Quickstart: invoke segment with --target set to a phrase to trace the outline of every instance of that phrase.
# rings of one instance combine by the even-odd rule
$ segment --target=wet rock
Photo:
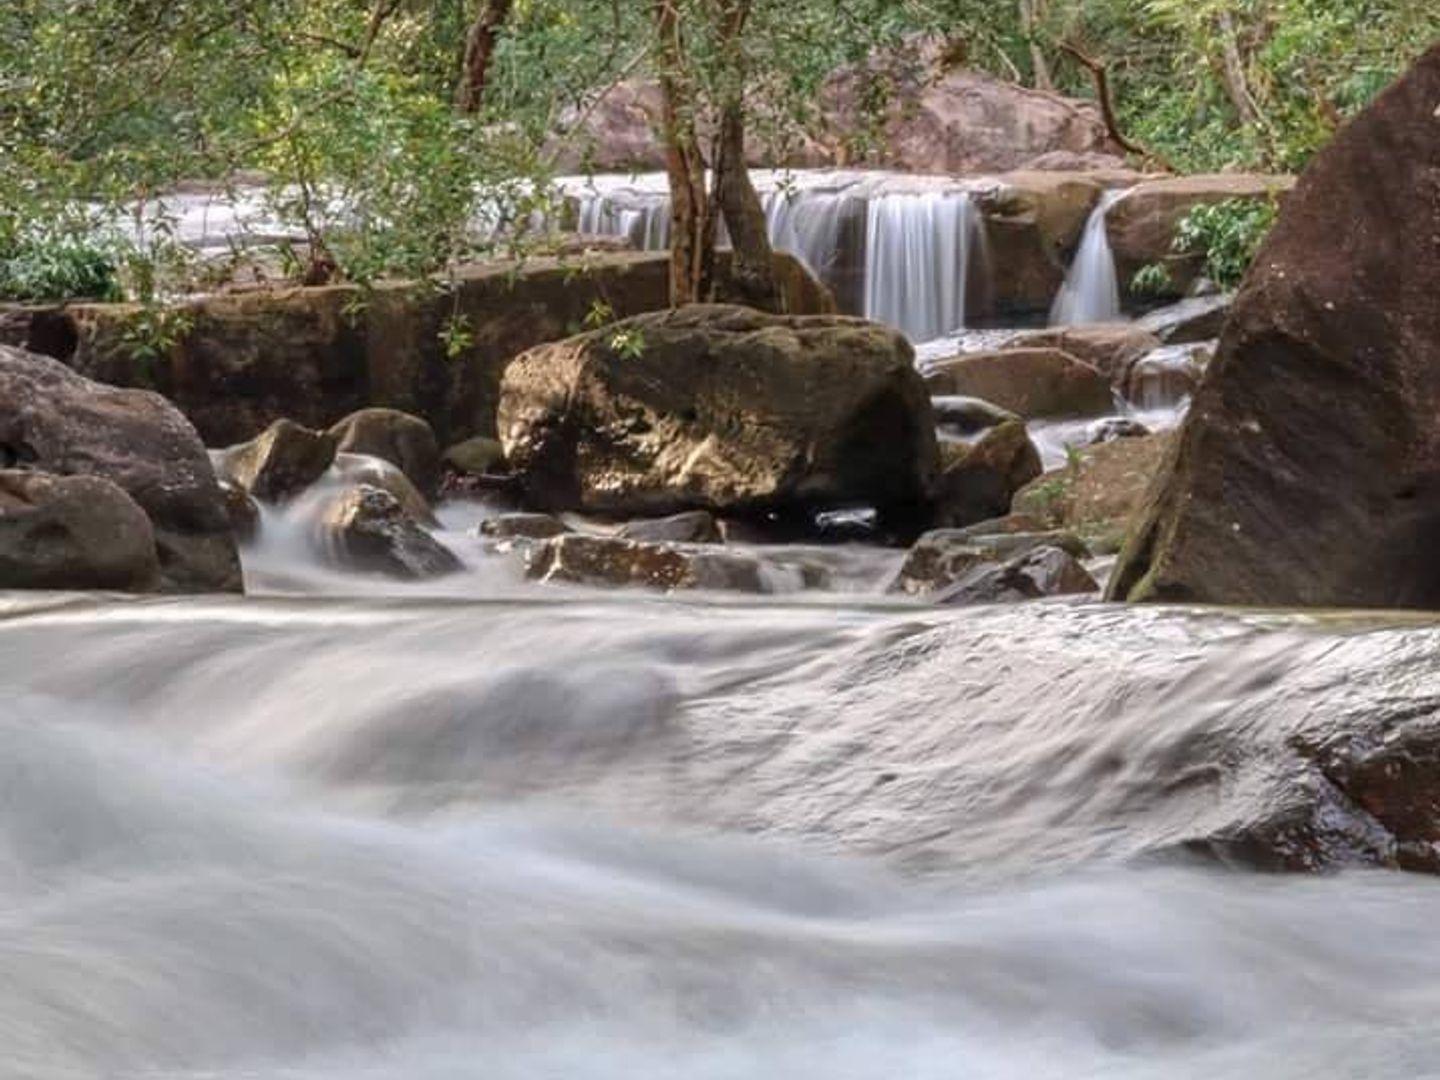
[[[224,502],[225,509],[233,531],[239,541],[248,542],[254,539],[260,529],[260,510],[253,498],[243,488],[227,479],[220,479],[219,484]]]
[[[1069,327],[1058,327],[1019,333],[1007,342],[1006,348],[1040,348],[1060,350],[1095,367],[1114,385],[1121,385],[1133,364],[1162,345],[1162,340],[1151,330],[1138,323],[1107,323]]]
[[[653,544],[620,538],[572,533],[543,541],[528,554],[528,576],[543,581],[609,586],[642,586],[666,591],[707,589],[762,593],[771,591],[761,561],[752,555],[704,548],[693,550],[667,544]]]
[[[715,517],[706,511],[692,511],[662,518],[632,521],[621,527],[617,534],[620,538],[647,542],[664,542],[702,544],[724,543]]]
[[[1440,163],[1436,102],[1440,102],[1440,53],[1437,46],[1355,119],[1315,158],[1286,202],[1232,309],[1215,358],[1191,408],[1154,498],[1130,536],[1110,588],[1115,598],[1338,607],[1440,607],[1440,565],[1433,556],[1440,531],[1440,294],[1433,285],[1440,277],[1440,206],[1435,189]]]
[[[1074,464],[1046,473],[1018,492],[1012,504],[1015,511],[1046,523],[1050,528],[1065,528],[1078,533],[1097,554],[1116,550],[1144,503],[1148,489],[1159,473],[1166,453],[1176,435],[1172,431],[1144,437],[1126,438],[1079,449]]]
[[[1063,531],[1037,532],[983,532],[978,527],[965,529],[937,529],[923,535],[911,548],[888,591],[914,595],[924,595],[949,589],[981,567],[995,567],[1041,548],[1058,548],[1078,559],[1088,554],[1085,547],[1077,537]]]
[[[938,483],[933,523],[938,526],[962,527],[1008,514],[1015,494],[1042,473],[1041,459],[1021,420],[1012,419],[990,429],[975,443],[945,443],[942,447],[942,469]]]
[[[932,394],[975,396],[1026,418],[1098,415],[1112,411],[1114,402],[1108,378],[1092,366],[1060,350],[1023,348],[965,354],[929,367],[924,380]]]
[[[890,509],[923,504],[933,491],[938,453],[929,399],[913,364],[913,350],[898,331],[846,317],[785,317],[722,305],[698,305],[642,316],[537,349],[516,358],[504,375],[498,421],[507,458],[532,506],[550,510],[576,509],[611,516],[665,514],[694,509],[751,514],[776,510],[795,512],[858,504]]]
[[[128,592],[152,592],[160,587],[161,573],[152,526],[144,510],[117,485],[93,476],[58,476],[37,471],[0,470],[0,589],[114,590]]]
[[[1086,430],[1086,445],[1093,445],[1111,442],[1123,438],[1142,438],[1153,434],[1143,423],[1127,417],[1109,417],[1096,422]]]
[[[1177,255],[1172,248],[1180,221],[1195,207],[1237,199],[1267,200],[1281,197],[1295,182],[1286,176],[1225,173],[1174,177],[1148,181],[1133,188],[1109,209],[1105,223],[1122,291],[1126,291],[1136,271],[1152,263],[1165,264],[1171,281],[1164,294],[1179,298],[1202,270],[1203,258],[1197,255]]]
[[[398,501],[406,515],[430,529],[438,524],[429,502],[399,468],[382,458],[356,453],[342,453],[335,456],[334,468],[341,482],[350,486],[363,484],[386,491]]]
[[[530,539],[543,540],[573,531],[566,524],[556,517],[547,514],[518,512],[499,515],[482,521],[478,527],[478,535],[495,539]]]
[[[1099,591],[1099,585],[1074,556],[1060,547],[1040,546],[1000,563],[985,563],[972,568],[936,598],[938,603],[953,605],[983,604],[1020,601],[1046,597],[1095,593]]]
[[[971,436],[1009,421],[1018,419],[1015,413],[978,398],[955,395],[932,397],[932,408],[938,429],[945,434],[960,437]]]
[[[420,579],[436,577],[461,570],[464,566],[453,553],[406,515],[399,501],[386,491],[365,484],[345,489],[328,502],[321,517],[320,532],[327,553],[336,563],[349,569],[381,573],[401,579]]]
[[[144,510],[152,525],[163,590],[176,592],[241,591],[242,579],[235,539],[209,458],[192,425],[160,395],[95,383],[53,360],[0,345],[0,461],[62,476],[95,476],[119,486]]]
[[[1153,310],[1137,320],[1135,325],[1159,339],[1161,343],[1177,345],[1213,341],[1220,336],[1234,299],[1233,294],[1216,294],[1188,298],[1171,305]]]
[[[483,436],[476,436],[450,447],[444,452],[443,461],[445,465],[461,473],[477,476],[505,471],[504,449],[499,440]]]
[[[263,502],[280,503],[292,498],[310,486],[328,471],[335,459],[337,443],[332,434],[306,428],[289,420],[279,420],[250,442],[228,448],[221,454],[218,467],[223,477]]]
[[[350,414],[332,426],[328,432],[336,441],[336,452],[366,455],[386,461],[398,468],[425,499],[434,499],[438,493],[441,479],[441,460],[438,442],[429,424],[420,418],[395,409],[368,408]]]

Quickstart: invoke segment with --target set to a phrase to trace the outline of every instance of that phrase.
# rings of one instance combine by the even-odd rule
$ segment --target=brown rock
[[[942,469],[937,489],[936,506],[933,522],[937,527],[961,527],[1006,515],[1016,493],[1043,472],[1041,459],[1021,420],[1009,420],[987,431],[980,439],[971,444],[948,442],[942,444]]]
[[[760,561],[752,555],[709,549],[691,550],[668,544],[653,544],[619,538],[571,533],[543,541],[529,555],[529,576],[541,581],[611,586],[641,586],[664,590],[713,589],[760,593],[769,591]]]
[[[691,511],[662,518],[631,521],[622,526],[617,535],[623,538],[653,543],[661,542],[701,544],[724,543],[717,522],[713,515],[705,511]]]
[[[532,503],[547,510],[578,509],[612,516],[673,513],[689,509],[740,512],[813,509],[856,504],[898,509],[918,505],[931,495],[938,455],[930,407],[907,341],[894,330],[853,318],[775,316],[713,304],[639,317],[534,350],[516,359],[505,373],[498,419],[507,459]]]
[[[250,442],[227,448],[220,456],[219,469],[224,477],[260,501],[278,503],[288,500],[315,483],[333,464],[336,452],[336,438],[331,434],[306,428],[289,420],[277,421]]]
[[[1041,546],[1014,557],[1003,563],[988,563],[977,566],[965,574],[937,598],[937,602],[951,605],[1013,602],[1046,597],[1096,593],[1100,586],[1073,555],[1059,547]]]
[[[51,359],[0,346],[0,463],[21,464],[60,476],[94,476],[110,481],[126,492],[150,518],[161,570],[161,587],[168,592],[241,591],[242,578],[235,540],[210,460],[193,427],[171,404],[156,394],[95,383]]]
[[[1285,206],[1232,308],[1221,342],[1150,502],[1127,543],[1110,588],[1116,598],[1272,605],[1440,608],[1440,565],[1433,556],[1440,531],[1440,417],[1440,193],[1440,47],[1435,47],[1349,125],[1312,162]]]
[[[956,394],[981,398],[1026,418],[1098,415],[1112,411],[1114,403],[1109,381],[1095,367],[1057,349],[1024,348],[966,354],[931,366],[923,381],[933,394]]]
[[[348,569],[381,573],[393,577],[412,580],[435,577],[460,570],[464,566],[455,555],[406,515],[398,500],[386,491],[365,484],[343,490],[329,501],[322,514],[320,533],[327,553],[334,562]]]
[[[1168,295],[1181,296],[1198,275],[1202,265],[1199,257],[1177,256],[1172,247],[1180,220],[1194,207],[1237,199],[1276,199],[1293,186],[1293,177],[1227,173],[1166,178],[1148,181],[1133,188],[1109,209],[1105,222],[1122,292],[1139,269],[1151,263],[1163,263],[1171,273]]]
[[[161,575],[152,526],[144,511],[119,486],[93,476],[60,476],[34,471],[0,470],[0,589],[114,590],[128,592],[152,592],[160,587]]]
[[[910,549],[889,591],[913,595],[923,595],[948,589],[980,567],[996,567],[1040,548],[1056,547],[1078,558],[1087,554],[1084,544],[1072,535],[1061,531],[1039,532],[983,532],[978,528],[956,529],[943,528],[924,533]]]
[[[426,499],[432,499],[438,494],[441,477],[441,457],[437,440],[429,424],[417,417],[394,409],[368,408],[348,415],[330,428],[329,433],[336,441],[336,452],[367,455],[382,459],[397,467]]]
[[[570,527],[556,517],[547,514],[518,512],[503,514],[481,521],[477,531],[480,536],[496,539],[545,539],[571,532]]]
[[[1006,348],[1034,348],[1057,349],[1093,366],[1116,386],[1123,385],[1132,364],[1162,345],[1161,339],[1147,329],[1143,323],[1114,323],[1067,327],[1058,327],[1020,333],[1007,342]]]

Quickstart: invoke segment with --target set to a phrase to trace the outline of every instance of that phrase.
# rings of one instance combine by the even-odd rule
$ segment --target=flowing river
[[[668,598],[519,584],[495,566],[415,590],[310,569],[282,536],[247,555],[253,597],[149,600],[12,594],[0,601],[0,659],[9,701],[0,729],[0,1074],[42,1080],[106,1077],[226,1080],[695,1077],[699,1078],[1410,1077],[1428,1073],[1440,1046],[1440,885],[1421,875],[1354,871],[1322,878],[1260,874],[1193,860],[1194,842],[1272,811],[1285,750],[1318,716],[1433,707],[1440,629],[1426,621],[1120,608],[1072,602],[944,611],[852,592],[800,598]]]

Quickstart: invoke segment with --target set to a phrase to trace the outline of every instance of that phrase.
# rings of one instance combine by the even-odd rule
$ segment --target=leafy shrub
[[[1206,275],[1223,289],[1232,289],[1239,284],[1275,221],[1277,210],[1276,201],[1236,198],[1213,204],[1193,207],[1179,223],[1173,245],[1176,254],[1204,256]]]
[[[24,302],[37,302],[75,299],[118,300],[122,293],[118,278],[119,260],[110,245],[79,234],[46,231],[15,236],[0,251],[0,299]]]

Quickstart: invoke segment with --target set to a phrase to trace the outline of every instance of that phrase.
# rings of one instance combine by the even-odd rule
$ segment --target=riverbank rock
[[[665,591],[703,589],[763,593],[772,591],[760,560],[753,555],[709,548],[691,549],[670,544],[648,543],[618,537],[571,533],[543,541],[529,552],[527,559],[529,577],[541,581],[617,587],[641,586]]]
[[[1198,343],[1215,340],[1220,336],[1234,299],[1233,294],[1218,293],[1212,295],[1191,297],[1151,311],[1140,317],[1133,325],[1156,336],[1162,343],[1176,345]]]
[[[1161,347],[1164,342],[1141,320],[1134,323],[1105,323],[1080,326],[1058,327],[1019,333],[1006,343],[1006,348],[1035,348],[1060,350],[1096,368],[1116,387],[1123,384],[1132,365],[1150,352]]]
[[[336,456],[336,439],[332,434],[307,428],[290,420],[283,419],[275,422],[253,440],[227,449],[220,453],[218,468],[223,477],[261,502],[283,503],[309,487],[328,471]]]
[[[443,443],[455,443],[474,435],[492,436],[501,373],[512,358],[531,347],[573,335],[602,304],[618,318],[669,308],[668,255],[662,252],[610,252],[571,258],[537,257],[456,267],[450,289],[385,280],[366,288],[350,285],[255,290],[194,297],[176,307],[187,329],[159,359],[137,353],[134,342],[141,307],[121,304],[71,304],[52,312],[67,333],[52,333],[56,357],[87,376],[120,385],[159,390],[190,418],[208,445],[224,446],[246,441],[282,417],[323,431],[337,418],[368,407],[394,408],[425,420]],[[795,259],[780,253],[775,262],[790,313],[821,314],[835,310],[833,298]],[[469,345],[452,356],[441,332],[456,319],[469,330]],[[718,254],[717,276],[721,299],[728,285],[728,251]]]
[[[53,360],[0,345],[0,462],[63,476],[95,476],[119,486],[146,514],[152,526],[162,589],[171,592],[240,591],[242,579],[235,539],[210,460],[193,427],[173,406],[158,395],[142,391],[121,389],[93,382]]]
[[[983,525],[971,528],[941,528],[925,533],[912,546],[888,591],[915,596],[944,592],[980,567],[996,567],[1041,548],[1057,547],[1077,558],[1087,555],[1086,547],[1074,536],[1063,531],[1023,532],[1003,530],[988,533]]]
[[[1164,264],[1169,273],[1169,281],[1160,294],[1179,299],[1201,273],[1203,257],[1175,253],[1173,245],[1180,221],[1194,208],[1235,199],[1258,200],[1280,199],[1294,184],[1293,177],[1262,174],[1221,173],[1149,180],[1134,187],[1111,206],[1106,215],[1107,232],[1122,292],[1129,292],[1129,285],[1138,269],[1154,263]]]
[[[694,509],[735,512],[818,509],[860,504],[898,510],[921,505],[932,493],[938,461],[933,416],[907,340],[889,328],[852,318],[775,316],[724,305],[698,305],[642,316],[528,352],[511,363],[503,380],[498,420],[507,459],[532,505],[547,510],[580,510],[613,516],[665,514]]]
[[[691,511],[662,518],[644,519],[628,522],[620,528],[616,535],[622,538],[652,543],[660,542],[702,544],[724,543],[717,521],[708,511]]]
[[[932,394],[978,397],[1027,419],[1057,417],[1099,415],[1113,411],[1114,402],[1109,380],[1092,366],[1059,349],[1024,348],[969,353],[929,366],[923,381]]]
[[[1042,473],[1043,469],[1039,453],[1030,439],[1023,421],[1012,419],[990,429],[974,443],[944,442],[941,449],[942,467],[938,483],[932,524],[939,527],[962,527],[1003,516],[1009,512],[1016,493]]]
[[[1050,528],[1063,528],[1079,534],[1098,555],[1117,550],[1137,515],[1175,437],[1174,431],[1142,437],[1123,438],[1078,449],[1072,464],[1045,474],[1017,492],[1012,504],[1015,512],[1043,522]]]
[[[398,410],[381,408],[368,408],[350,414],[330,427],[328,434],[336,440],[336,452],[367,455],[381,459],[397,467],[426,499],[434,499],[439,492],[442,470],[440,449],[434,432],[424,420]]]
[[[542,540],[574,531],[557,517],[541,513],[513,512],[480,521],[477,531],[479,536],[500,540],[527,539]]]
[[[1440,567],[1433,555],[1440,531],[1440,296],[1440,116],[1440,47],[1436,47],[1344,129],[1313,161],[1290,196],[1236,299],[1221,342],[1167,464],[1166,475],[1126,545],[1110,587],[1115,598],[1338,607],[1440,607]]]
[[[380,573],[393,577],[412,580],[436,577],[463,569],[463,565],[455,555],[406,514],[399,501],[387,491],[362,484],[345,489],[328,502],[321,516],[320,533],[326,552],[336,564],[348,569]]]
[[[447,448],[443,455],[443,462],[445,466],[457,472],[467,475],[479,476],[504,471],[504,449],[498,439],[482,436],[475,436]]]
[[[1013,602],[1049,597],[1098,593],[1100,586],[1073,554],[1057,546],[1040,546],[999,563],[984,563],[970,570],[935,598],[938,603],[950,605],[968,605]]]
[[[144,511],[117,485],[94,476],[61,476],[26,470],[0,470],[0,589],[113,590],[127,592],[151,592],[159,588],[161,576],[153,529]]]
[[[938,430],[945,434],[958,438],[973,436],[1007,422],[1020,419],[1016,414],[978,398],[955,395],[943,395],[931,398],[932,409]]]

